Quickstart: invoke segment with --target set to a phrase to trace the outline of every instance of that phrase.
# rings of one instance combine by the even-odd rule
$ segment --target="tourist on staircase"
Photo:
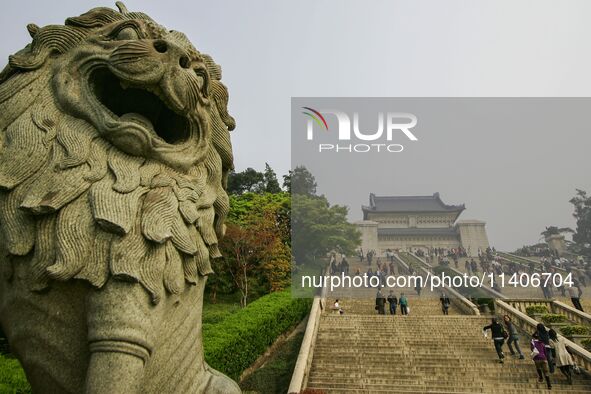
[[[418,296],[422,295],[421,294],[422,287],[421,284],[421,280],[417,280],[416,283],[415,287],[415,291],[416,291]]]
[[[442,311],[444,315],[448,315],[449,313],[450,300],[446,293],[444,292],[442,292],[442,294],[440,298],[441,305],[442,307]]]
[[[408,300],[404,293],[401,293],[401,296],[399,300],[400,310],[402,315],[408,315]]]
[[[575,286],[569,286],[567,290],[572,303],[575,308],[583,312],[583,310],[582,306],[580,302],[580,297],[582,293],[582,291],[578,283],[579,282],[575,282]]]
[[[558,337],[556,332],[552,329],[549,331],[550,343],[555,352],[555,361],[562,374],[566,377],[569,384],[572,385],[572,374],[574,363],[573,359],[567,348],[563,337]]]
[[[376,304],[375,308],[378,312],[378,314],[383,315],[385,315],[385,303],[386,299],[381,290],[381,287],[378,287],[378,290],[376,296],[375,304]]]
[[[530,345],[532,352],[531,354],[534,362],[539,379],[538,381],[542,383],[545,378],[547,384],[548,390],[552,388],[549,376],[547,358],[548,351],[544,343],[540,339],[537,330],[532,336],[532,341]]]
[[[396,315],[396,310],[398,302],[398,300],[396,296],[393,291],[394,290],[390,290],[389,295],[387,299],[389,306],[390,314],[392,315]]]
[[[551,350],[549,334],[545,327],[543,323],[538,323],[536,327],[539,340],[543,342],[546,349],[546,358],[548,366],[550,373],[554,373],[555,367],[553,357]]]
[[[504,363],[504,355],[502,347],[504,343],[507,334],[502,326],[494,316],[491,320],[491,324],[484,327],[483,326],[483,330],[486,334],[486,330],[490,329],[492,338],[494,342],[494,346],[496,351],[499,358],[499,363]]]
[[[519,355],[519,359],[524,359],[524,356],[519,346],[519,338],[517,330],[513,324],[511,319],[509,315],[504,315],[504,321],[508,335],[507,345],[509,349],[512,356],[516,356],[516,350]],[[512,348],[514,344],[515,349]]]
[[[333,312],[337,313],[341,315],[345,313],[344,312],[342,308],[340,306],[339,299],[336,299],[334,303],[332,308]]]

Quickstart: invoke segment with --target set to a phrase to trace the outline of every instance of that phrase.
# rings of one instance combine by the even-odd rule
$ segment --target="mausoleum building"
[[[489,245],[485,227],[485,222],[477,220],[457,220],[462,212],[466,209],[464,204],[458,205],[449,205],[444,203],[437,192],[430,196],[377,196],[371,192],[368,206],[362,206],[363,220],[356,223],[362,235],[362,247],[364,251],[375,250],[379,256],[384,255],[387,249],[396,250],[409,250],[439,248],[449,249],[463,247],[470,256],[477,256],[479,249],[484,251]]]

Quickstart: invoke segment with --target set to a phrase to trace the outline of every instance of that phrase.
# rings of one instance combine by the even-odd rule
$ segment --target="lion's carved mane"
[[[30,257],[29,282],[32,289],[40,290],[50,286],[52,280],[63,281],[81,279],[100,289],[110,277],[139,282],[149,293],[156,304],[166,291],[174,295],[183,291],[185,282],[195,283],[199,276],[212,273],[210,259],[219,257],[218,240],[224,233],[224,220],[229,208],[224,181],[233,161],[229,133],[235,124],[227,111],[228,92],[221,82],[220,68],[208,56],[195,51],[183,34],[164,30],[144,14],[99,8],[77,17],[67,19],[65,26],[27,27],[33,39],[31,44],[11,57],[8,65],[0,75],[0,125],[1,135],[0,164],[0,224],[6,247],[10,255]],[[94,37],[103,37],[108,27],[124,24],[136,20],[150,39],[165,37],[185,49],[193,61],[205,64],[207,84],[201,98],[192,91],[182,98],[188,115],[200,119],[200,154],[190,166],[172,164],[152,155],[130,154],[119,148],[128,142],[106,138],[89,117],[60,100],[62,87],[55,71],[68,66],[66,54],[81,45],[92,45]],[[120,62],[131,63],[141,55],[140,40],[125,42],[128,51],[137,50]],[[198,83],[189,78],[184,86]]]

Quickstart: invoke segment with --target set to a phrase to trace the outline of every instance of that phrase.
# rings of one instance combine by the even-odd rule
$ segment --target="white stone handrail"
[[[575,323],[580,324],[587,325],[591,326],[591,314],[581,311],[575,308],[560,301],[554,300],[552,303],[554,311],[566,315],[569,320]]]
[[[452,296],[450,299],[455,306],[462,311],[470,315],[480,315],[480,312],[477,306],[464,296],[460,293],[451,287],[443,286],[445,290],[448,294]],[[425,267],[431,268],[431,266],[416,255],[412,254],[424,267],[420,267],[420,269],[424,275],[430,274],[430,270]],[[397,261],[408,269],[408,265],[396,254],[394,256],[397,260]]]
[[[497,252],[497,255],[506,260],[514,262],[523,266],[526,266],[525,263],[528,263],[527,267],[529,268],[529,264],[532,263],[534,264],[534,271],[538,271],[541,272],[542,262],[534,260],[521,256],[509,253],[503,252]],[[552,268],[560,272],[565,273],[569,272],[565,269],[560,267],[552,266]],[[572,269],[578,272],[580,271],[577,268]]]
[[[306,328],[292,377],[288,391],[289,394],[298,394],[305,389],[312,362],[315,344],[321,317],[322,312],[326,306],[326,297],[327,289],[325,285],[321,290],[320,296],[315,296],[312,305],[308,319]],[[328,275],[328,266],[325,275]]]
[[[491,295],[492,298],[497,298],[504,299],[508,298],[503,294],[483,284],[482,286],[478,287],[478,288],[483,290]],[[466,273],[464,273],[450,266],[447,266],[446,269],[449,269],[458,275],[462,276]]]
[[[523,331],[530,334],[534,332],[538,323],[539,322],[514,307],[504,300],[495,299],[495,308],[498,315],[508,315],[511,317],[513,324],[520,328]],[[575,361],[580,368],[588,374],[591,374],[591,353],[582,347],[569,340],[564,338],[566,344],[569,348]],[[519,300],[513,300],[516,302]]]
[[[514,308],[523,313],[527,313],[526,310],[528,306],[545,305],[550,313],[560,314],[565,315],[567,319],[573,323],[578,324],[591,326],[591,315],[587,313],[578,310],[562,302],[552,299],[538,299],[534,298],[530,299],[505,299],[504,301]]]
[[[507,298],[506,296],[483,284],[480,288],[488,293],[494,298],[503,298],[501,299]],[[452,266],[446,266],[445,268],[450,270],[456,274],[462,276],[465,274]],[[424,260],[414,254],[410,254],[412,256],[424,265],[431,267],[431,265],[429,264]]]

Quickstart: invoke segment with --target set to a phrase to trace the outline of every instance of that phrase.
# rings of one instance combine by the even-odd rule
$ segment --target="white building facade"
[[[410,250],[438,248],[448,249],[463,247],[470,256],[477,256],[479,249],[483,251],[489,246],[485,228],[485,222],[476,220],[458,220],[459,216],[465,209],[465,205],[447,205],[441,199],[439,193],[435,193],[431,196],[377,196],[372,193],[369,197],[369,206],[362,206],[363,214],[363,220],[356,223],[361,234],[362,242],[361,246],[364,251],[374,250],[381,256],[385,255],[386,250]]]

